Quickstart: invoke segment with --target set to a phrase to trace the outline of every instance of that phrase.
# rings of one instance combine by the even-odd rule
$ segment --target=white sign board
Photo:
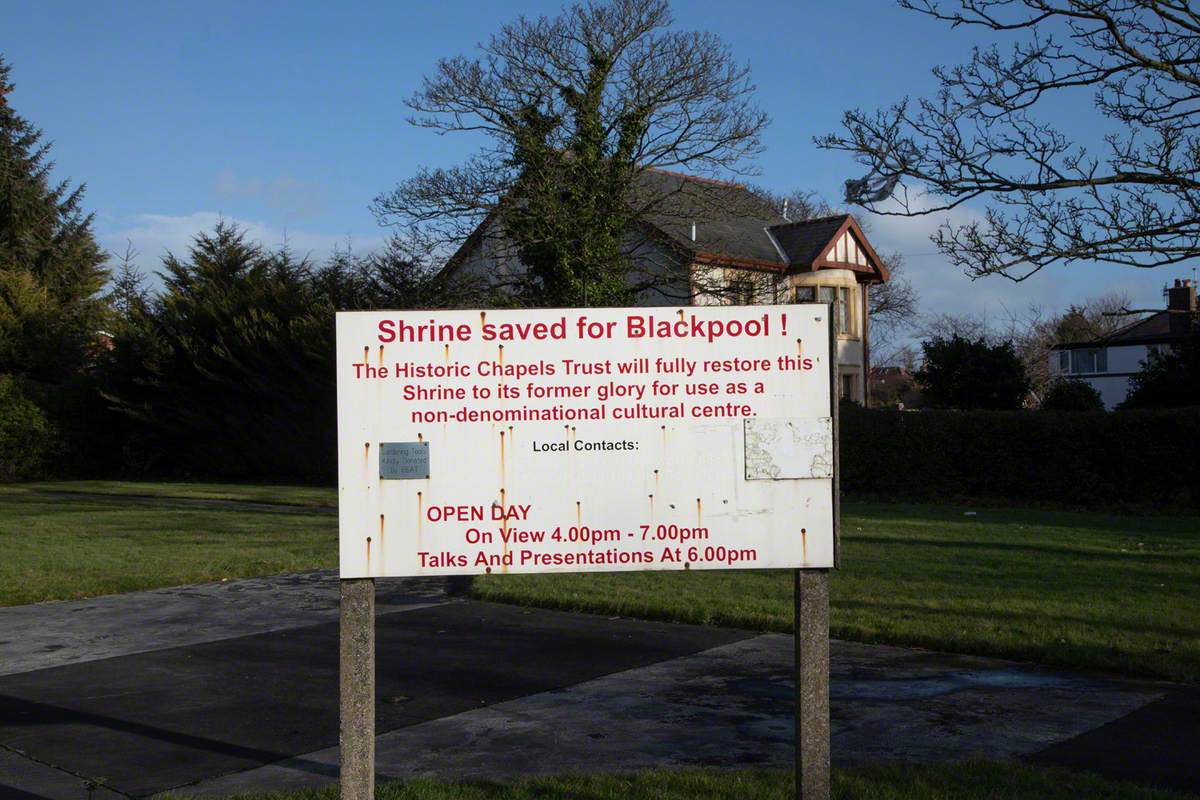
[[[807,304],[782,306],[367,312],[337,314],[337,369],[341,577],[681,569],[828,567],[834,566],[828,306]]]

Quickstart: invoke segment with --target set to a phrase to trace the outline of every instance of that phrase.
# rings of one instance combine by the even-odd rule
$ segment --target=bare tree
[[[556,17],[517,18],[480,46],[481,56],[444,59],[407,103],[416,112],[410,123],[441,133],[484,134],[484,147],[459,167],[425,168],[374,200],[373,209],[382,223],[397,227],[414,249],[442,258],[469,236],[488,236],[528,267],[513,279],[534,301],[591,304],[619,301],[639,287],[630,286],[629,233],[644,230],[640,223],[661,210],[662,192],[639,192],[639,176],[653,169],[674,168],[709,177],[747,174],[746,160],[760,151],[760,134],[768,120],[754,105],[748,67],[736,63],[726,46],[712,33],[667,30],[672,21],[666,0],[617,0],[573,5]]]
[[[1194,256],[1200,248],[1200,115],[1200,11],[1180,0],[959,0],[955,4],[928,0],[901,0],[901,5],[949,24],[1018,38],[1007,50],[995,45],[977,50],[968,64],[933,70],[941,86],[935,96],[869,113],[857,109],[843,114],[844,132],[817,138],[819,146],[851,153],[869,170],[863,178],[846,182],[847,200],[878,212],[912,216],[950,209],[980,197],[991,202],[982,220],[943,225],[932,238],[939,250],[971,276],[998,274],[1020,281],[1050,264],[1092,260],[1145,268],[1177,263]],[[1093,96],[1096,128],[1113,127],[1095,153],[1037,115],[1079,92]]]

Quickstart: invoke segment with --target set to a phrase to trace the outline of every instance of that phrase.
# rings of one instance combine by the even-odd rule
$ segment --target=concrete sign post
[[[358,593],[375,577],[599,571],[795,568],[797,575],[797,622],[798,734],[824,731],[824,748],[797,745],[798,789],[810,800],[828,783],[828,570],[836,565],[836,381],[830,308],[826,305],[653,308],[345,312],[337,315],[340,572]],[[368,680],[362,664],[345,660],[367,640],[352,631],[343,631],[343,781],[361,781],[371,766],[357,746],[349,752],[346,715],[361,714],[362,689],[347,690],[346,679]],[[344,797],[371,797],[370,789],[343,786]],[[347,589],[344,597],[358,608],[363,598]],[[824,664],[824,684],[809,677]]]

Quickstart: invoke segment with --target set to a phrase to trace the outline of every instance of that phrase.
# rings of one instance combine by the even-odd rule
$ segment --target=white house
[[[1098,391],[1106,408],[1111,409],[1124,400],[1128,394],[1131,377],[1141,371],[1142,365],[1157,351],[1175,346],[1187,336],[1196,319],[1197,305],[1196,287],[1188,280],[1176,280],[1174,286],[1168,290],[1167,309],[1135,322],[1093,341],[1053,345],[1050,357],[1050,374],[1062,378],[1077,378],[1085,381]]]
[[[852,216],[843,214],[804,220],[789,220],[786,208],[775,209],[745,186],[659,170],[644,170],[638,178],[639,202],[644,209],[645,229],[629,232],[626,247],[635,269],[634,279],[649,286],[637,294],[637,305],[772,304],[790,302],[833,303],[837,332],[840,395],[865,405],[869,357],[869,287],[887,281],[888,272]],[[490,216],[471,234],[444,267],[446,273],[477,277],[502,288],[525,270],[497,220]]]

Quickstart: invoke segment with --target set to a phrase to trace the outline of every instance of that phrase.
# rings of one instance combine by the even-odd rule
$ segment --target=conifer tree
[[[8,64],[0,56],[0,372],[47,384],[61,384],[77,374],[89,358],[104,320],[106,305],[101,293],[107,278],[106,255],[96,243],[92,230],[92,216],[82,211],[83,185],[72,187],[68,181],[53,182],[50,175],[54,163],[49,160],[50,143],[43,141],[42,132],[17,114],[8,101],[13,88]]]

